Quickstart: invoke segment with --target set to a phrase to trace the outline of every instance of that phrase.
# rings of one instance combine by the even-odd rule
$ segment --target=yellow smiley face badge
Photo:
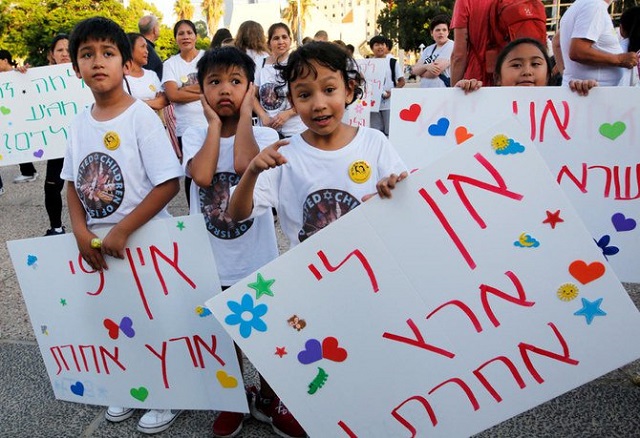
[[[366,161],[362,160],[358,160],[349,165],[349,175],[350,179],[356,183],[361,184],[369,180],[371,173],[371,167]]]
[[[113,151],[117,149],[120,145],[120,140],[119,136],[116,132],[110,131],[105,134],[105,135],[103,139],[103,142],[105,146],[108,150]]]

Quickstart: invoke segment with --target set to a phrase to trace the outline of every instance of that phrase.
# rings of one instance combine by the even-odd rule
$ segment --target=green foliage
[[[383,0],[386,6],[379,14],[377,21],[382,34],[392,39],[402,49],[408,51],[418,51],[420,44],[428,45],[433,43],[428,25],[432,18],[439,14],[452,14],[454,0],[431,1],[427,0]]]

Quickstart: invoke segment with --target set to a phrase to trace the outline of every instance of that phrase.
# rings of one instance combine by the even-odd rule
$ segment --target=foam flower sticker
[[[267,313],[268,309],[267,305],[261,304],[254,306],[253,298],[248,294],[244,294],[240,302],[228,301],[227,304],[232,313],[226,316],[225,323],[232,325],[240,325],[239,330],[240,334],[243,338],[247,338],[251,335],[252,329],[262,332],[267,331],[267,324],[260,318]]]

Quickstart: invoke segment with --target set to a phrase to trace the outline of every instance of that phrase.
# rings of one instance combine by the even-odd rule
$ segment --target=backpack
[[[546,14],[544,4],[539,0],[495,0],[489,11],[489,41],[485,58],[485,72],[493,74],[495,69],[495,61],[500,52],[509,42],[519,38],[527,37],[539,40],[546,48]]]

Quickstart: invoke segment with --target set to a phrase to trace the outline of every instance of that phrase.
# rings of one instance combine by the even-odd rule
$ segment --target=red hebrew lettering
[[[166,355],[167,349],[167,342],[163,340],[162,347],[162,351],[159,355],[157,352],[151,345],[145,343],[145,347],[153,354],[160,359],[161,363],[161,372],[162,374],[164,387],[168,389],[169,387],[167,373]]]
[[[142,248],[138,247],[137,246],[136,250],[138,257],[138,258],[140,261],[140,265],[143,266],[145,265],[145,262],[142,250]]]
[[[634,200],[640,198],[640,163],[637,163],[635,169],[635,187],[636,194],[632,196],[631,194],[632,182],[632,176],[633,168],[629,166],[626,166],[624,172],[624,182],[623,186],[624,190],[624,196],[621,192],[621,179],[619,173],[619,166],[614,166],[614,174],[615,196],[615,200]]]
[[[482,305],[488,317],[495,327],[498,327],[500,324],[492,310],[488,301],[488,295],[490,294],[515,304],[522,306],[529,307],[533,306],[535,302],[526,300],[526,293],[521,283],[512,271],[508,271],[504,274],[511,280],[515,287],[517,292],[517,297],[512,296],[494,287],[483,284],[479,285]]]
[[[612,177],[612,173],[611,169],[606,166],[594,165],[596,166],[589,166],[588,168],[589,170],[594,169],[603,169],[606,175],[606,180],[604,192],[604,197],[607,198],[610,196]]]
[[[187,347],[194,367],[196,368],[198,367],[198,363],[195,354],[193,346],[191,342],[191,338],[187,336],[183,336],[183,337],[172,338],[168,340],[171,342],[176,342],[174,341],[184,340]]]
[[[80,354],[83,360],[85,371],[89,372],[89,368],[86,356],[84,350],[89,348],[93,359],[93,364],[96,368],[96,372],[99,374],[101,372],[95,346],[93,345],[79,345]]]
[[[406,404],[411,401],[416,401],[420,403],[427,413],[431,422],[433,426],[436,426],[438,422],[435,414],[433,409],[428,401],[423,397],[415,395],[409,398],[404,401],[399,405],[393,409],[391,413],[393,417],[412,433],[412,438],[416,436],[417,432],[416,428],[407,420],[399,414],[399,410]]]
[[[494,179],[497,185],[493,185],[474,178],[456,174],[449,174],[448,179],[451,180],[459,197],[469,213],[482,229],[487,228],[485,223],[471,203],[462,186],[463,183],[519,201],[524,197],[522,195],[508,190],[505,182],[500,174],[482,154],[478,153],[473,156],[487,171]]]
[[[347,255],[337,266],[333,266],[328,260],[328,259],[323,251],[318,251],[317,253],[325,268],[330,272],[334,272],[341,268],[350,258],[355,256],[361,263],[367,274],[371,283],[374,293],[377,293],[379,289],[378,283],[374,272],[366,258],[358,248]],[[308,268],[314,275],[319,282],[322,278],[322,275],[314,265],[310,264]]]
[[[119,347],[114,347],[114,353],[112,354],[105,348],[99,345],[99,350],[102,358],[103,366],[107,375],[110,374],[109,368],[106,359],[107,357],[113,361],[122,371],[126,371],[125,367],[118,359],[119,351]]]
[[[153,320],[153,314],[152,314],[142,285],[132,256],[129,248],[125,248],[126,257],[129,263],[131,270],[133,276],[144,308],[147,315],[150,320]]]
[[[179,254],[177,242],[173,242],[173,259],[170,259],[154,245],[150,246],[150,250],[154,268],[162,286],[164,294],[168,296],[168,292],[164,278],[159,268],[158,261],[158,257],[162,258],[165,262],[175,269],[175,270],[189,285],[193,289],[197,288],[195,284],[182,270],[178,265],[178,260]]]
[[[502,398],[495,389],[481,372],[482,369],[494,362],[499,361],[506,365],[512,376],[516,381],[521,389],[525,388],[526,385],[521,375],[511,360],[504,356],[498,356],[485,362],[472,372],[497,402],[501,402]]]
[[[466,304],[459,300],[452,300],[441,305],[427,315],[426,319],[428,319],[436,313],[445,307],[450,306],[454,306],[459,308],[469,319],[472,323],[477,333],[479,333],[483,330],[481,325],[478,319],[475,314]]]
[[[564,112],[564,117],[562,121],[561,121],[555,106],[551,100],[547,100],[545,107],[544,107],[540,123],[540,136],[539,141],[542,142],[544,141],[544,135],[546,124],[546,118],[550,112],[556,125],[560,133],[566,140],[570,140],[570,136],[567,134],[566,130],[568,126],[570,117],[570,111],[568,103],[566,101],[562,101],[562,104]]]
[[[95,296],[100,294],[104,287],[104,273],[101,271],[94,270],[87,268],[84,264],[84,260],[80,253],[78,256],[78,264],[82,272],[89,274],[92,274],[98,272],[99,276],[99,284],[97,290],[94,292],[85,292],[89,295]],[[72,274],[75,274],[75,270],[72,266]],[[69,262],[70,264],[73,262]]]
[[[530,102],[529,106],[530,128],[530,138],[532,141],[535,140],[537,127],[536,126],[535,102]]]
[[[587,164],[582,162],[582,176],[580,182],[570,170],[567,165],[562,166],[558,174],[557,179],[557,183],[560,184],[564,175],[566,175],[576,186],[583,193],[588,193],[586,188],[587,184]]]
[[[57,347],[52,347],[51,346],[50,351],[58,367],[56,374],[57,376],[62,371],[62,367],[59,360],[58,359],[58,354],[60,357],[60,359],[64,365],[65,370],[70,370],[70,369],[59,347],[55,346]]]
[[[475,396],[468,385],[460,378],[451,378],[439,384],[429,391],[429,395],[433,394],[436,391],[442,387],[450,383],[455,384],[462,389],[465,394],[473,407],[474,411],[478,410],[480,406]]]
[[[70,344],[66,344],[68,345],[61,345],[60,347],[60,351],[62,351],[62,348],[69,348],[70,351],[74,361],[76,368],[77,371],[81,371],[81,370],[76,354],[74,346]]]
[[[518,345],[522,358],[527,368],[535,380],[539,383],[543,383],[544,381],[533,365],[529,356],[530,352],[537,354],[562,362],[575,366],[579,363],[579,361],[571,358],[568,346],[565,340],[559,331],[553,323],[548,323],[561,345],[563,351],[562,354],[555,353],[523,342]]]
[[[207,351],[210,355],[216,359],[221,366],[225,366],[225,362],[216,354],[217,340],[215,335],[211,335],[211,348],[207,345],[205,341],[198,335],[194,335],[193,339],[195,344],[201,368],[205,368],[201,347]]]
[[[382,336],[387,339],[415,346],[444,356],[448,358],[452,358],[455,357],[455,354],[441,348],[426,343],[418,328],[412,320],[410,318],[406,321],[416,338],[414,339],[409,338],[402,336],[385,332]]]
[[[351,438],[357,438],[357,436],[343,421],[339,421],[338,424],[339,427],[342,428],[345,433]]]

